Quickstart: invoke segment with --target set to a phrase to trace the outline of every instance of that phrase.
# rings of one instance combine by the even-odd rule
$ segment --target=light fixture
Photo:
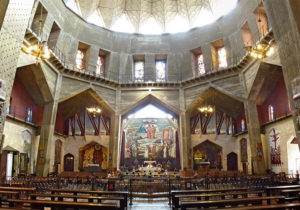
[[[200,107],[199,106],[198,111],[199,111],[205,115],[206,117],[208,114],[212,114],[214,111],[214,107],[210,105],[205,105]]]
[[[271,42],[267,44],[262,44],[260,43],[254,46],[251,46],[247,47],[249,53],[251,57],[255,58],[256,59],[263,59],[267,57],[269,57],[273,55],[275,51],[274,47],[273,47]]]
[[[98,107],[94,106],[92,107],[90,107],[86,108],[88,112],[92,114],[94,118],[95,116],[96,118],[96,115],[101,113],[102,110]]]
[[[35,45],[23,46],[22,49],[22,51],[29,55],[34,56],[36,60],[36,64],[38,64],[38,60],[41,59],[41,60],[45,60],[49,59],[51,55],[47,45],[47,43],[46,41],[42,41],[41,35],[42,25],[43,19],[42,21],[42,16],[43,8],[41,4],[41,14],[39,22],[39,26],[38,43]]]

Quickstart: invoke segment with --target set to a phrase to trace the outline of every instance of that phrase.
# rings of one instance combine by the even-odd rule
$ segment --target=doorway
[[[74,155],[73,155],[69,153],[65,155],[64,158],[64,171],[74,171]]]
[[[237,154],[233,152],[232,152],[228,154],[227,157],[227,170],[230,171],[237,171],[238,169],[238,161]]]

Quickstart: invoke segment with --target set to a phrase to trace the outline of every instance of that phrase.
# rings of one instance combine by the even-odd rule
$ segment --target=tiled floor
[[[171,207],[169,206],[167,201],[165,202],[158,202],[148,201],[150,202],[144,201],[134,201],[132,206],[129,205],[129,210],[171,210]]]

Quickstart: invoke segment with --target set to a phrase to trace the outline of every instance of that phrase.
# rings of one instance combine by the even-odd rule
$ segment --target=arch
[[[222,146],[219,145],[209,140],[205,140],[205,141],[195,146],[193,149],[194,169],[196,169],[197,170],[201,164],[201,162],[209,162],[210,164],[210,168],[215,168],[222,169]]]
[[[222,89],[222,88],[212,85],[210,85],[201,93],[199,95],[187,108],[187,112],[191,113],[191,116],[193,116],[192,113],[198,113],[197,109],[202,105],[205,104],[203,103],[208,104],[216,106],[216,110],[217,109],[226,113],[231,116],[236,118],[237,117],[239,113],[244,107],[242,100],[238,97],[235,96],[227,91]]]
[[[148,104],[152,104],[156,106],[160,109],[168,113],[171,113],[177,116],[179,115],[179,111],[175,108],[170,105],[167,104],[159,99],[153,95],[151,94],[149,94],[143,98],[136,103],[132,105],[128,108],[122,111],[122,113],[121,113],[123,117],[124,118],[138,110],[148,105]]]
[[[63,114],[65,118],[71,117],[72,116],[79,111],[84,110],[86,107],[95,105],[100,106],[103,113],[108,113],[108,115],[115,113],[114,109],[92,88],[87,88],[76,93],[68,96],[64,98],[59,101],[59,107]]]
[[[238,169],[238,155],[236,153],[232,152],[228,154],[227,157],[227,170],[230,171],[237,171]]]
[[[70,153],[69,153],[65,155],[64,158],[64,171],[74,171],[74,155],[73,155]]]

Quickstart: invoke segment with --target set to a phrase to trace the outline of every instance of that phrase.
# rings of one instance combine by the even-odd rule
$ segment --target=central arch
[[[145,161],[155,161],[155,164],[160,166],[164,169],[169,170],[180,169],[180,155],[179,144],[178,127],[179,129],[178,120],[178,114],[176,110],[170,106],[164,103],[152,95],[148,95],[133,106],[122,115],[120,151],[120,170],[129,170],[136,168],[145,164]]]

